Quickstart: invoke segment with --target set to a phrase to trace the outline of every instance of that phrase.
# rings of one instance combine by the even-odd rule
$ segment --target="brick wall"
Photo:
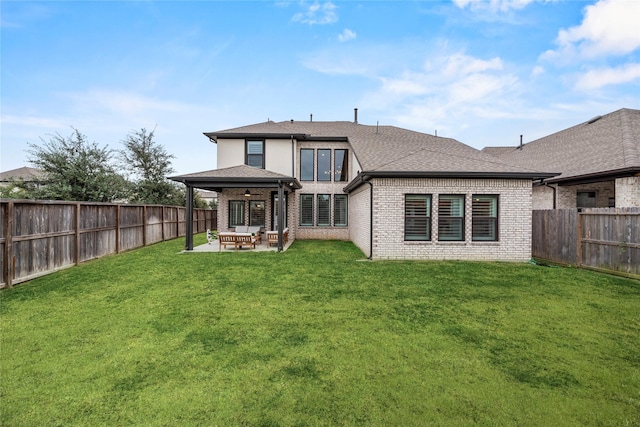
[[[526,261],[531,258],[531,232],[532,180],[484,179],[375,179],[373,200],[374,214],[373,259],[429,259],[433,260],[452,259],[481,260]],[[425,242],[404,242],[404,197],[406,193],[417,194],[432,194],[432,240]],[[499,240],[495,242],[471,242],[471,207],[473,194],[499,194]],[[465,194],[465,240],[461,242],[438,242],[438,194]],[[366,234],[368,230],[354,228],[350,236],[354,242],[361,241],[364,237],[354,234]],[[352,204],[359,197],[355,195]]]
[[[249,225],[249,201],[265,201],[265,230],[272,230],[273,226],[271,222],[272,202],[271,198],[272,192],[277,192],[277,188],[249,188],[251,195],[250,197],[244,196],[246,188],[229,188],[218,193],[218,231],[234,231],[234,229],[228,227],[229,223],[228,217],[229,203],[230,200],[238,200],[245,201],[245,224]],[[287,210],[289,234],[289,238],[293,241],[296,237],[296,222],[298,213],[296,199],[298,193],[288,192],[288,203]]]
[[[334,194],[345,194],[343,189],[348,183],[348,181],[341,181],[335,182],[332,177],[332,181],[301,181],[302,189],[296,191],[295,195],[296,199],[295,204],[298,210],[300,203],[300,195],[305,194],[310,194],[314,196],[314,224],[317,211],[317,194],[327,194],[331,195],[331,214],[330,223],[334,224]],[[295,223],[297,227],[297,239],[317,239],[324,240],[328,239],[345,240],[349,240],[349,226],[300,226],[299,212],[295,218]],[[297,152],[298,159],[300,155],[300,149],[316,149],[316,155],[318,149],[332,149],[331,165],[333,169],[333,150],[338,149],[351,149],[347,143],[326,141],[318,142],[308,142],[298,141]],[[300,165],[298,164],[296,172],[296,176],[300,180]],[[352,175],[352,171],[353,165],[349,165],[349,175]],[[317,162],[314,162],[314,172],[316,173]],[[348,210],[351,211],[351,206],[348,206]]]
[[[556,209],[562,209],[577,208],[577,193],[583,191],[592,191],[596,193],[596,207],[610,207],[610,199],[615,199],[616,206],[625,206],[620,204],[617,183],[613,181],[605,181],[596,183],[566,186],[551,185],[556,189]],[[544,186],[535,186],[533,189],[533,209],[539,210],[542,209],[553,209],[553,192],[551,188]]]
[[[350,239],[355,245],[361,249],[366,256],[370,255],[370,192],[370,186],[366,184],[349,194],[349,223]]]
[[[615,183],[616,203],[616,207],[640,207],[640,176],[635,176],[616,179]]]

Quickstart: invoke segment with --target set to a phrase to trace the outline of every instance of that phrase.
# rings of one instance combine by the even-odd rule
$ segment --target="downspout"
[[[292,158],[292,172],[291,176],[294,177],[295,177],[295,153],[294,138],[292,134],[291,136],[291,140]]]
[[[278,230],[278,252],[283,252],[283,224],[285,220],[283,215],[284,207],[284,203],[283,199],[284,197],[283,184],[281,180],[278,180],[278,218],[277,222]]]
[[[372,260],[373,256],[373,240],[374,242],[373,235],[373,184],[367,179],[363,178],[363,182],[369,184],[370,188],[370,253],[368,257],[369,260]]]
[[[553,199],[553,208],[555,211],[556,207],[556,194],[557,190],[555,187],[551,186],[546,182],[545,181],[544,185],[552,190],[553,194],[552,201]]]

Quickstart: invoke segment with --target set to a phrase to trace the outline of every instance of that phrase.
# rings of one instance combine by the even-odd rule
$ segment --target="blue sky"
[[[314,121],[352,120],[356,106],[361,124],[393,125],[455,139],[479,149],[488,146],[517,145],[520,133],[527,142],[621,108],[640,108],[640,2],[633,0],[549,1],[524,0],[450,1],[85,1],[5,1],[1,1],[1,138],[0,169],[4,171],[27,165],[27,142],[36,143],[56,133],[67,137],[75,127],[98,145],[118,149],[128,133],[141,128],[155,129],[156,140],[174,155],[176,174],[216,168],[216,148],[202,133],[271,120],[308,120],[312,113]]]

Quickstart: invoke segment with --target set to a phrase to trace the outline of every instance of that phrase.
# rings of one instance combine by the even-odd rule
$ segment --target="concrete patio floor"
[[[229,246],[223,247],[221,251],[220,248],[219,241],[217,239],[210,243],[211,244],[207,243],[194,247],[192,251],[182,251],[186,253],[191,252],[213,252],[217,253],[232,252],[238,253],[261,252],[265,252],[269,251],[273,252],[277,252],[277,245],[270,245],[264,241],[260,244],[256,244],[256,247],[251,249],[247,246],[240,249],[234,250],[234,248]],[[291,240],[284,245],[283,250],[284,252],[288,249],[292,242]]]

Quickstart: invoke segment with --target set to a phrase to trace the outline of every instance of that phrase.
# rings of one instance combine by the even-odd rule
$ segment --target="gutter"
[[[370,188],[370,243],[369,241],[370,247],[370,253],[368,257],[368,260],[372,260],[373,256],[373,228],[374,230],[373,223],[373,185],[370,181],[369,179],[362,179],[362,182],[365,183],[369,184]]]

